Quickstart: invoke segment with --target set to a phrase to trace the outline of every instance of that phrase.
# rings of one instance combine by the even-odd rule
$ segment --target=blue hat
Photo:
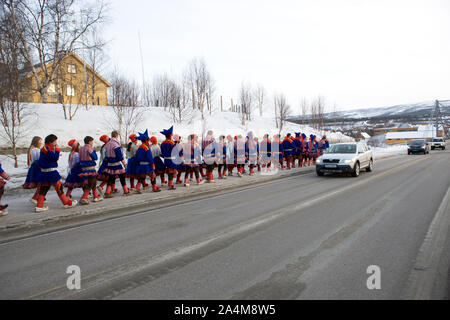
[[[299,132],[295,132],[296,137],[300,137],[301,133]]]
[[[305,138],[307,137],[305,133],[302,133],[302,134],[303,139],[307,139]]]
[[[247,137],[252,138],[253,138],[253,133],[251,130],[249,133],[248,131]]]
[[[147,130],[143,133],[137,133],[139,134],[136,139],[143,141],[145,141],[149,139],[148,133],[148,129],[145,129]]]
[[[162,134],[166,136],[172,135],[173,133],[173,125],[172,127],[166,130],[167,129],[163,129],[163,131],[159,132]]]

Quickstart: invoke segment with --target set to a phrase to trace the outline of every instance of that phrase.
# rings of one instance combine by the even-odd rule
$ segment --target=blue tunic
[[[45,145],[41,150],[40,157],[38,161],[40,169],[39,178],[39,182],[45,185],[53,184],[59,181],[62,178],[57,170],[58,166],[57,162],[59,158],[61,150],[51,145]]]
[[[154,171],[155,167],[153,158],[152,153],[148,145],[142,144],[138,149],[135,156],[136,162],[136,170],[135,168],[136,175],[146,175],[153,171]]]

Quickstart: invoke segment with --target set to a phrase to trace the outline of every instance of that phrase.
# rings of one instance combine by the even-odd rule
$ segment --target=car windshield
[[[425,144],[425,141],[423,140],[412,140],[410,143],[410,145],[421,145]]]
[[[337,145],[332,145],[327,153],[342,154],[347,154],[356,153],[356,145],[354,144],[341,144]]]
[[[444,140],[440,138],[435,138],[434,137],[433,142],[441,142]]]

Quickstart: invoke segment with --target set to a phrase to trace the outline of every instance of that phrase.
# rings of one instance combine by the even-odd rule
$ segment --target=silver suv
[[[437,148],[439,148],[443,150],[445,150],[446,143],[445,142],[444,138],[440,137],[436,137],[438,138],[433,138],[431,144],[431,149],[433,150]]]
[[[365,169],[368,172],[372,172],[374,165],[373,153],[365,143],[359,142],[355,142],[353,143],[343,143],[333,144],[322,156],[317,159],[316,166],[316,171],[318,176],[322,176],[326,173],[350,173],[355,177],[359,177],[361,169]]]

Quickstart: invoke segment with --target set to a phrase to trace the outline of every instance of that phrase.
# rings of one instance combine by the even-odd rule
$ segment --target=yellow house
[[[107,89],[112,85],[95,71],[92,67],[87,64],[76,54],[72,52],[66,55],[63,59],[59,69],[56,73],[54,78],[49,85],[47,103],[54,103],[77,104],[86,104],[86,100],[91,105],[108,106]],[[37,90],[37,86],[35,78],[32,72],[28,72],[25,76],[23,88],[20,97],[21,102],[42,103],[42,96]],[[37,71],[39,78],[44,78],[44,71],[43,67],[38,67]],[[53,62],[50,62],[44,66],[50,72]]]

